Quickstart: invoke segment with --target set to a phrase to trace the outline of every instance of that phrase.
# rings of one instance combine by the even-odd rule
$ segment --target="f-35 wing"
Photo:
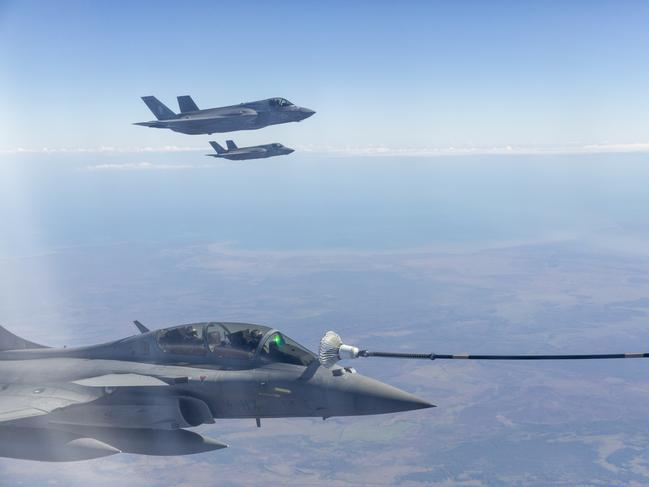
[[[208,121],[218,119],[247,118],[257,117],[260,113],[255,110],[248,108],[238,108],[232,109],[223,110],[218,113],[213,113],[202,115],[180,117],[163,121],[164,123],[169,125],[178,124],[185,124],[189,120],[195,122]]]
[[[58,409],[64,408],[72,405],[90,403],[105,394],[102,390],[87,388],[73,384],[51,385],[33,385],[11,384],[0,386],[0,423],[46,415]]]

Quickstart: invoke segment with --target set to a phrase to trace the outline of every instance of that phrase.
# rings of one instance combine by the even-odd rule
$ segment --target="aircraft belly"
[[[120,449],[99,440],[68,432],[43,429],[12,427],[2,427],[0,431],[0,457],[53,462],[62,462],[86,460],[104,457],[120,453]]]
[[[225,444],[191,431],[181,430],[130,429],[102,428],[77,428],[72,430],[82,435],[94,438],[118,448],[121,452],[134,454],[171,456],[172,455],[187,455],[228,448]]]
[[[48,419],[50,424],[69,424],[89,426],[119,427],[130,428],[148,428],[175,429],[184,423],[175,405],[167,404],[159,404],[157,405],[138,406],[120,405],[92,405],[76,408],[70,408],[58,412],[52,413]]]
[[[247,160],[256,158],[259,157],[255,155],[250,153],[242,153],[238,154],[233,154],[227,155],[224,157],[230,160]]]
[[[230,119],[226,118],[212,119],[184,120],[169,124],[169,128],[175,131],[187,134],[200,134],[223,133],[244,130],[248,130],[258,128],[255,124],[255,116],[248,118],[236,118]]]
[[[131,428],[151,428],[167,430],[197,426],[201,424],[214,422],[210,407],[200,399],[190,396],[178,395],[180,396],[148,396],[138,404],[134,401],[122,401],[118,403],[107,400],[86,405],[73,406],[53,412],[47,418],[49,424],[61,424],[85,426]]]
[[[121,453],[127,453],[147,455],[187,455],[227,448],[227,445],[194,432],[182,430],[129,429],[68,426],[59,425],[48,429],[41,429],[18,427],[0,427],[0,457],[52,462],[64,462],[94,459]]]

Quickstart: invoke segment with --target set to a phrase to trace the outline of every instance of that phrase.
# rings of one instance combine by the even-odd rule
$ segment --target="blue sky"
[[[588,145],[646,144],[649,140],[647,132],[649,71],[647,63],[649,5],[643,2],[409,2],[219,2],[17,2],[0,0],[0,89],[5,95],[0,103],[0,150],[59,148],[206,146],[207,137],[183,135],[129,125],[152,117],[138,96],[153,94],[173,106],[176,94],[192,94],[200,106],[208,107],[279,95],[319,112],[305,123],[237,134],[240,143],[262,143],[271,139],[303,148],[336,149],[384,146],[394,149],[524,147],[570,147]]]

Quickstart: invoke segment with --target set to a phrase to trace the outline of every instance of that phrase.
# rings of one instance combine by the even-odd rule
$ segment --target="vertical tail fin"
[[[234,150],[238,149],[237,145],[231,140],[226,140],[226,143],[228,150]]]
[[[209,141],[210,144],[218,154],[221,154],[226,152],[226,151],[221,145],[214,141]]]
[[[151,110],[158,120],[166,120],[176,118],[177,116],[176,114],[154,96],[146,96],[141,98],[147,106]]]
[[[138,320],[134,320],[133,322],[140,332],[142,334],[149,332],[150,330],[140,322]]]
[[[37,344],[21,338],[15,335],[4,328],[0,326],[0,351],[11,350],[25,349],[48,348],[41,345]]]
[[[186,95],[184,96],[178,96],[177,99],[180,111],[182,113],[197,111],[199,111],[198,107],[191,97],[191,96]]]

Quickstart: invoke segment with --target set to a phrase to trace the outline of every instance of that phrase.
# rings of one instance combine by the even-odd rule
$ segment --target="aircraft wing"
[[[197,116],[194,116],[190,118],[178,118],[153,121],[139,122],[132,123],[135,125],[150,127],[170,127],[187,125],[188,123],[197,124],[207,124],[216,120],[248,119],[252,119],[258,116],[258,112],[250,109],[245,109],[226,113],[213,114]]]
[[[51,385],[41,385],[5,384],[0,387],[0,423],[46,415],[56,410],[77,404],[83,404],[96,400],[104,394],[102,390],[81,387],[73,384]]]
[[[69,406],[89,403],[105,395],[105,388],[138,387],[158,387],[187,382],[190,378],[184,377],[158,377],[130,373],[128,374],[109,374],[82,379],[69,383],[52,385],[48,384],[40,385],[28,384],[0,384],[0,423],[46,415]]]
[[[193,117],[189,119],[181,119],[165,120],[164,122],[165,126],[184,125],[188,123],[208,123],[215,120],[250,119],[257,117],[256,111],[251,113],[245,113],[223,114],[198,117]],[[151,123],[149,122],[136,123],[140,125]],[[154,122],[151,122],[156,126],[159,125]]]
[[[166,386],[170,385],[169,381],[177,381],[177,379],[161,379],[153,376],[129,373],[109,374],[74,381],[74,383],[82,386],[97,387],[110,387],[114,388],[121,387],[139,387],[162,386]]]

